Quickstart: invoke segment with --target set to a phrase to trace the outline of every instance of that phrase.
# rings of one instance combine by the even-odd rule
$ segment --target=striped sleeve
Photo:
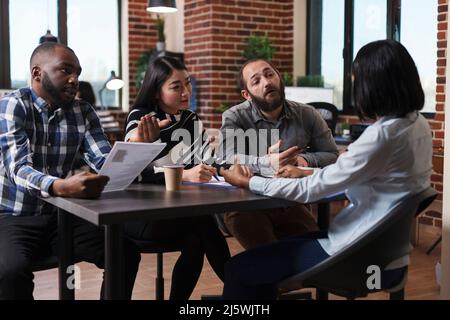
[[[140,118],[146,115],[146,112],[141,109],[133,109],[129,114],[127,118],[125,133],[125,141],[128,141],[133,133],[137,130],[138,124],[140,120]]]
[[[90,105],[86,104],[87,110],[85,110],[86,131],[84,136],[83,145],[83,149],[84,157],[88,165],[94,170],[98,172],[101,168],[108,154],[111,150],[110,144],[101,126],[100,121],[97,115],[94,110]]]

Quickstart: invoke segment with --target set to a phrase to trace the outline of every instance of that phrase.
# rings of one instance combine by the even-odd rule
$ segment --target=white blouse
[[[313,175],[300,179],[270,179],[259,177],[253,177],[250,181],[250,188],[253,192],[268,196],[287,199],[304,203],[313,202],[336,193],[345,191],[350,204],[342,210],[332,222],[328,231],[328,238],[319,240],[322,247],[331,256],[371,228],[400,200],[406,197],[420,192],[430,185],[430,178],[432,171],[432,136],[427,120],[417,112],[413,112],[402,118],[383,117],[366,129],[359,139],[348,147],[348,151],[340,156],[335,164],[330,165],[320,170],[315,171]]]

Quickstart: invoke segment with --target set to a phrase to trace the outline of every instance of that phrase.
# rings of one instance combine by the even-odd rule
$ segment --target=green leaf
[[[150,49],[152,50],[145,51],[141,54],[137,61],[136,66],[137,67],[135,80],[136,82],[136,87],[139,89],[145,76],[145,73],[147,69],[151,56],[153,55],[154,49]]]
[[[246,60],[257,59],[257,58],[264,59],[271,61],[276,51],[272,44],[270,38],[266,35],[264,36],[250,36],[247,40],[247,45],[243,52],[243,56]]]

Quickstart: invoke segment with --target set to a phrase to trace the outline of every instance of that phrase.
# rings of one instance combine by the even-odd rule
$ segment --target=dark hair
[[[82,99],[87,102],[93,106],[95,106],[96,102],[96,98],[91,84],[89,82],[83,81],[79,81],[79,88],[78,90],[79,94],[79,98]]]
[[[158,57],[149,63],[143,82],[132,109],[141,108],[145,109],[150,112],[155,110],[158,105],[158,101],[157,97],[163,84],[170,76],[174,70],[187,70],[186,66],[178,58],[170,57]]]
[[[60,43],[50,42],[44,42],[35,48],[31,56],[30,61],[30,65],[31,69],[33,66],[33,62],[36,56],[37,56],[44,53],[48,54],[49,53],[53,53],[57,47],[63,48],[70,51],[71,52],[75,55],[75,53],[72,49],[65,45]]]
[[[240,89],[243,90],[247,90],[247,85],[244,78],[243,73],[244,69],[250,64],[254,62],[261,61],[263,61],[270,65],[272,68],[278,75],[280,79],[280,81],[284,81],[283,80],[279,71],[272,62],[262,58],[255,58],[245,62],[241,68],[239,73],[239,77],[238,84]]]
[[[421,84],[417,68],[412,58],[404,46],[398,42],[391,40],[383,40],[370,43],[360,49],[353,64],[352,71],[354,77],[353,86],[353,95],[354,105],[361,119],[367,118],[372,119],[382,116],[386,116],[403,117],[411,112],[421,110],[424,104],[424,93]]]

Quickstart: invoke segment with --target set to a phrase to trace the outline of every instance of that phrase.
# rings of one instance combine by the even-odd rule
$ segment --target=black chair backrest
[[[354,297],[366,296],[371,291],[367,286],[366,282],[369,276],[366,269],[370,266],[378,266],[382,271],[390,263],[408,254],[411,250],[410,239],[411,225],[414,217],[424,210],[436,198],[437,194],[433,188],[429,187],[423,191],[400,202],[392,208],[386,216],[382,219],[369,231],[351,243],[339,252],[311,268],[303,272],[284,280],[279,283],[279,288],[286,292],[305,287],[317,287],[332,292],[341,292],[341,296]]]
[[[225,237],[231,237],[232,235],[228,228],[227,227],[224,221],[224,214],[214,214],[213,216],[216,223],[219,229]]]
[[[311,102],[307,104],[317,109],[317,111],[321,114],[322,118],[326,121],[334,137],[335,135],[335,131],[339,113],[337,107],[334,105],[330,103],[324,102]]]

